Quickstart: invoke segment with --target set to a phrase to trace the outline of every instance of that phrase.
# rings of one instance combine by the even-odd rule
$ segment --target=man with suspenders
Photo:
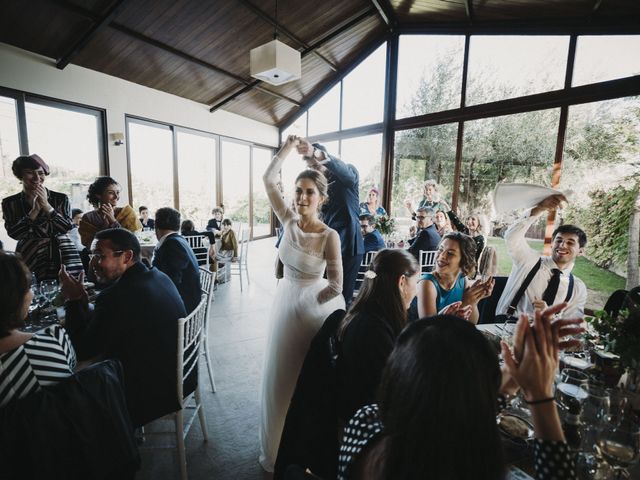
[[[566,198],[562,195],[553,195],[543,200],[509,228],[505,234],[505,240],[508,252],[513,262],[512,269],[496,310],[496,322],[504,321],[507,316],[517,316],[521,313],[533,314],[534,310],[562,302],[569,303],[561,315],[566,318],[583,317],[587,293],[584,283],[571,273],[577,257],[583,255],[587,240],[586,234],[578,227],[571,225],[562,225],[553,232],[551,256],[541,255],[530,247],[525,238],[525,233],[544,211],[556,209]]]

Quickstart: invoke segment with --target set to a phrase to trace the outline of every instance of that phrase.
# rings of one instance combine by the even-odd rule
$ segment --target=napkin
[[[535,206],[547,197],[558,194],[564,194],[564,192],[541,185],[518,183],[503,183],[496,185],[493,195],[493,200],[496,213],[502,213],[524,208],[531,208]]]

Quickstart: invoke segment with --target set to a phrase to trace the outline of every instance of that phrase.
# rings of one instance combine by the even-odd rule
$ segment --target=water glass
[[[582,422],[585,424],[594,426],[603,425],[607,423],[609,419],[610,409],[610,402],[609,391],[603,386],[590,384],[585,388],[588,394],[583,404],[582,415]]]
[[[572,411],[579,410],[583,402],[587,399],[588,395],[589,376],[585,373],[579,370],[568,368],[564,368],[560,374],[560,377],[556,385],[556,398],[561,409],[565,411]]]

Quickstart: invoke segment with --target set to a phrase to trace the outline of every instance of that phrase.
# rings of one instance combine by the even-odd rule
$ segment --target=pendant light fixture
[[[275,25],[274,40],[255,48],[250,51],[250,75],[255,78],[276,86],[284,84],[301,78],[301,55],[299,51],[290,47],[277,39],[278,35],[278,0],[275,0]]]

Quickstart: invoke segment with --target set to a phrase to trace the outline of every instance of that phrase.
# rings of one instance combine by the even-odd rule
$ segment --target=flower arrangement
[[[380,233],[384,235],[388,235],[394,232],[395,223],[394,219],[386,215],[382,215],[377,217],[375,227]]]
[[[601,345],[606,351],[614,353],[619,356],[622,366],[636,370],[640,369],[640,305],[631,301],[627,308],[619,311],[618,315],[612,315],[602,310],[596,311],[593,317],[587,317],[588,327],[588,339],[594,343]]]

